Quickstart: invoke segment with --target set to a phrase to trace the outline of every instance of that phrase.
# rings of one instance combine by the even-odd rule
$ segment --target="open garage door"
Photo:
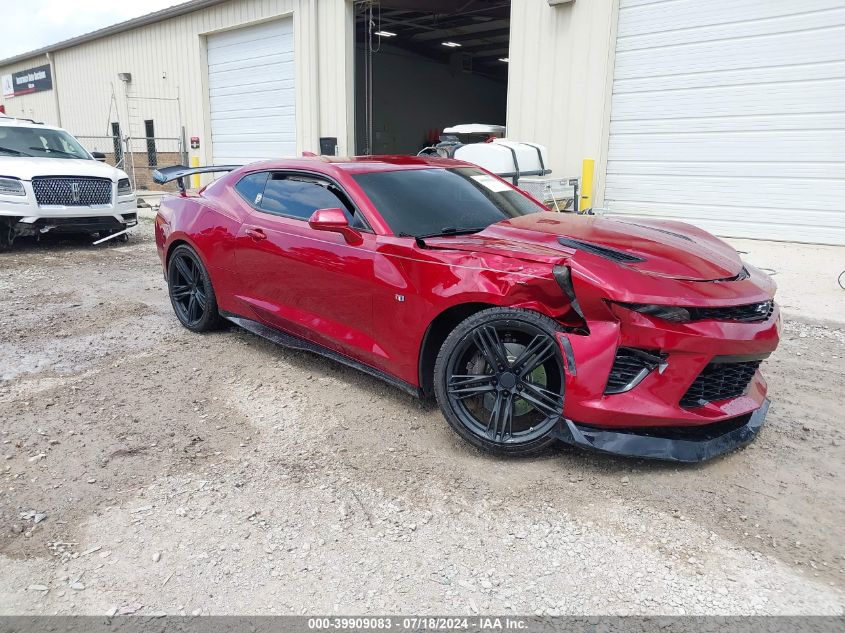
[[[436,141],[443,128],[459,124],[505,125],[506,114],[510,17],[510,0],[356,0],[356,154],[413,154]]]
[[[605,197],[605,206],[615,213],[652,216],[688,221],[720,235],[845,245],[845,8],[840,0],[810,0],[799,3],[776,0],[671,0],[620,0]]]
[[[290,17],[208,36],[208,80],[213,163],[218,164],[244,164],[258,160],[296,155],[295,78],[293,22]]]

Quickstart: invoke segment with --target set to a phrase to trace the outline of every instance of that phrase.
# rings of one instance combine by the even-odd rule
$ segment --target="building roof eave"
[[[0,60],[0,67],[5,66],[51,53],[105,37],[159,22],[226,2],[227,0],[189,0],[189,1],[112,25],[37,49]]]

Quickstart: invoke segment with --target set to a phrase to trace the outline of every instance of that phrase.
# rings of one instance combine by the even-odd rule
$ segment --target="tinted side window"
[[[268,172],[261,172],[248,175],[239,180],[235,187],[236,191],[250,204],[256,206],[260,205],[266,182],[268,176]]]
[[[344,202],[330,190],[315,181],[281,174],[275,174],[266,182],[260,207],[266,212],[301,219],[307,221],[316,210],[327,208],[340,208],[344,210],[351,222],[351,215]]]

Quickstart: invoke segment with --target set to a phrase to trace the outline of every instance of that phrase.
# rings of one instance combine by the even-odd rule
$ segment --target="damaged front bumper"
[[[769,407],[769,402],[766,398],[759,408],[748,414],[713,424],[691,427],[650,427],[627,429],[600,428],[577,423],[563,418],[558,428],[558,437],[561,441],[578,447],[620,456],[688,463],[702,462],[738,449],[754,440],[761,428]]]

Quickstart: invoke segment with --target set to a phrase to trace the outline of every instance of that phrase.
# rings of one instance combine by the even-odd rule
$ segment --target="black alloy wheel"
[[[481,449],[502,455],[524,455],[538,453],[555,442],[553,431],[562,416],[565,380],[560,348],[555,336],[560,327],[552,320],[538,313],[521,309],[493,308],[477,313],[460,324],[444,342],[435,367],[435,389],[438,401],[448,422],[459,435]]]
[[[200,332],[216,329],[220,323],[215,294],[208,273],[196,253],[188,245],[180,245],[173,251],[168,262],[168,282],[170,299],[176,316],[185,327],[193,331]]]

